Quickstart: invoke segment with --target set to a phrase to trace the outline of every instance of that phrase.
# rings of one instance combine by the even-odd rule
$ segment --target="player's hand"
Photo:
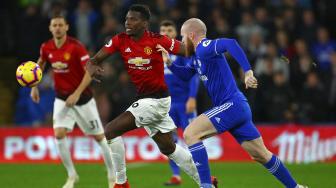
[[[195,111],[196,109],[196,99],[192,97],[189,97],[189,98],[186,103],[186,113],[191,113]]]
[[[257,79],[254,77],[253,72],[254,71],[250,70],[246,72],[245,73],[245,77],[244,82],[245,80],[246,89],[251,88],[257,88],[258,84]]]
[[[80,94],[78,94],[75,92],[69,96],[68,97],[66,100],[66,105],[67,107],[71,107],[75,105],[78,101],[80,97]]]
[[[162,54],[163,62],[165,63],[169,66],[170,66],[172,62],[169,56],[169,54],[167,50],[162,47],[162,46],[158,44],[156,47],[158,52],[161,52]]]
[[[32,87],[30,96],[31,96],[32,99],[34,101],[32,102],[39,103],[40,99],[39,95],[39,91],[37,87]]]
[[[100,66],[94,63],[89,60],[86,64],[85,69],[86,67],[86,69],[90,75],[92,79],[100,83],[101,82],[100,79],[96,78],[103,75],[104,69]]]

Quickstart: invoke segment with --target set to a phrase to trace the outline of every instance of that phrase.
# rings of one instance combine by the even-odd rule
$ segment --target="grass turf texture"
[[[0,164],[0,188],[61,188],[66,179],[66,174],[65,170],[61,164]],[[218,177],[220,183],[218,187],[243,188],[282,188],[281,184],[260,165],[253,163],[211,163],[212,174]],[[306,184],[311,188],[336,188],[336,163],[317,163],[319,164],[296,165],[287,165],[298,182]],[[161,163],[128,163],[128,177],[132,188],[163,188],[162,183],[169,179],[171,175],[167,164]],[[76,184],[76,188],[107,188],[106,172],[103,164],[75,164],[80,177],[80,182]],[[182,173],[183,183],[179,188],[188,188],[197,187],[191,179]]]

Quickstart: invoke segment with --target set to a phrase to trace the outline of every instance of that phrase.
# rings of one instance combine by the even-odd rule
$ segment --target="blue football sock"
[[[269,171],[271,173],[284,185],[288,188],[295,188],[297,185],[296,181],[293,178],[288,170],[283,164],[280,160],[280,159],[273,155],[271,159],[265,164],[264,165]]]
[[[205,147],[202,142],[200,142],[193,145],[189,146],[189,151],[191,152],[193,159],[198,171],[201,183],[201,187],[207,188],[207,187],[211,186],[211,178],[209,165],[208,160],[208,156]]]
[[[169,160],[169,164],[174,176],[180,176],[180,170],[176,163],[172,160]]]

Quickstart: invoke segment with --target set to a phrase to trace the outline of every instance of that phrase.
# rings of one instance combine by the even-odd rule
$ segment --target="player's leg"
[[[269,151],[264,144],[264,143],[261,137],[258,138],[250,141],[246,141],[242,142],[241,146],[243,147],[245,151],[247,151],[252,158],[254,160],[260,163],[261,164],[282,183],[285,187],[290,188],[296,188],[299,186],[294,179],[287,168],[285,166],[280,160],[280,159]]]
[[[109,187],[113,187],[115,182],[115,172],[113,168],[112,162],[112,158],[109,146],[108,147],[107,141],[104,134],[104,130],[101,122],[97,107],[95,100],[96,99],[91,99],[90,101],[83,105],[78,105],[74,106],[74,110],[76,115],[76,121],[83,132],[87,135],[92,135],[100,147],[106,168],[107,168],[108,176]]]
[[[288,188],[296,188],[297,184],[287,169],[280,160],[267,149],[264,144],[259,132],[255,126],[252,121],[252,116],[250,108],[246,101],[237,101],[234,105],[233,111],[229,114],[231,119],[234,119],[235,126],[229,130],[229,131],[254,160],[262,164],[279,180]]]
[[[74,166],[73,162],[71,158],[71,155],[69,147],[66,136],[67,134],[67,130],[66,128],[58,127],[60,128],[55,128],[54,131],[57,149],[58,149],[59,155],[63,164],[67,171],[68,177],[69,178],[74,179],[78,179],[78,176]]]
[[[163,184],[168,186],[173,185],[180,185],[181,183],[180,169],[176,163],[173,160],[169,159],[169,165],[173,175],[171,177],[168,181]],[[169,114],[173,121],[175,125],[179,126],[180,124],[181,126],[181,118],[180,116],[184,114],[184,112],[183,110],[181,115],[181,112],[179,110],[179,106],[181,106],[177,103],[172,103],[171,106],[169,113]],[[174,130],[173,134],[173,138],[175,143],[178,143],[178,136],[176,132]],[[184,105],[183,102],[182,105]]]
[[[180,146],[174,143],[173,138],[172,132],[161,133],[160,131],[156,131],[158,132],[153,136],[152,137],[158,146],[161,152],[162,153],[172,160],[198,184],[200,184],[199,175],[198,175],[196,167],[189,152]]]
[[[123,140],[121,136],[123,134],[131,130],[138,128],[135,124],[135,119],[131,112],[127,111],[120,115],[112,121],[107,124],[105,128],[105,135],[111,150],[113,163],[116,174],[116,185],[119,185],[127,183],[126,169],[125,148]]]
[[[217,134],[217,131],[207,116],[203,114],[199,116],[188,125],[184,132],[184,139],[189,148],[189,150],[192,155],[193,160],[196,165],[197,169],[198,172],[200,177],[201,187],[206,188],[211,187],[212,185],[210,170],[209,166],[208,157],[205,147],[203,144],[202,140]]]
[[[104,134],[98,134],[100,135],[95,135],[93,136],[96,141],[100,147],[102,152],[102,153],[106,168],[107,168],[108,174],[109,188],[113,188],[114,184],[116,181],[116,174],[113,168],[114,168],[113,165],[111,151],[107,143],[107,141]]]
[[[64,188],[72,188],[74,185],[78,180],[79,179],[72,160],[70,151],[66,136],[68,131],[70,131],[73,129],[75,122],[72,109],[65,106],[65,102],[62,100],[56,98],[54,104],[53,122],[54,131],[56,146],[58,150],[59,155],[63,164],[66,169],[68,176],[68,178],[66,182],[63,187]]]

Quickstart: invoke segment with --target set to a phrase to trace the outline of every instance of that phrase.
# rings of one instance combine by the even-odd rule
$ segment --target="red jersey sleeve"
[[[105,51],[106,52],[109,54],[111,54],[118,50],[119,50],[119,46],[120,42],[119,39],[120,41],[119,35],[115,35],[114,38],[113,36],[111,40],[110,38],[110,41],[106,44],[105,45],[103,48]]]
[[[47,55],[45,48],[46,44],[44,43],[43,43],[40,48],[40,57],[42,61],[46,61],[48,56]]]
[[[173,54],[177,54],[179,51],[181,43],[177,40],[175,39],[171,39],[166,36],[163,36],[158,39],[159,40],[158,43],[170,53]]]
[[[90,57],[85,47],[83,47],[85,46],[79,43],[76,50],[77,52],[78,57],[82,66],[85,66],[87,62],[90,58]]]

